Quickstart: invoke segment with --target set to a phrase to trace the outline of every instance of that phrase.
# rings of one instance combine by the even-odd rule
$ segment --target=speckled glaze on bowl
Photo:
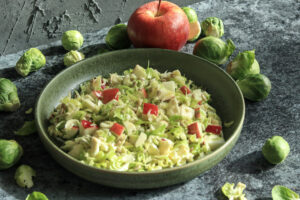
[[[199,175],[212,167],[221,161],[229,152],[235,144],[240,134],[244,120],[245,108],[243,97],[241,92],[238,87],[230,76],[217,66],[201,58],[191,55],[168,50],[156,49],[130,49],[110,52],[87,59],[76,64],[64,70],[51,80],[41,93],[36,106],[36,122],[40,138],[45,147],[55,160],[68,170],[81,177],[90,181],[104,185],[122,188],[140,189],[147,188],[156,188],[175,184],[187,181]],[[101,169],[89,166],[79,162],[61,150],[47,134],[48,118],[53,110],[62,98],[84,81],[89,80],[98,75],[107,76],[111,73],[122,73],[125,69],[132,68],[137,64],[146,67],[149,60],[150,66],[162,72],[178,69],[186,76],[211,94],[212,98],[212,105],[215,107],[223,122],[235,121],[232,127],[224,129],[225,144],[215,151],[203,158],[187,164],[183,166],[161,170],[148,172],[121,172]]]

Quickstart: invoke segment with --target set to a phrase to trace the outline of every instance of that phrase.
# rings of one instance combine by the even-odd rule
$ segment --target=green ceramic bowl
[[[66,69],[51,80],[42,92],[36,106],[36,121],[40,138],[45,147],[55,160],[68,170],[81,177],[90,181],[109,186],[124,188],[140,189],[145,188],[156,188],[175,184],[187,181],[199,175],[212,167],[221,161],[229,152],[235,144],[240,134],[244,120],[245,108],[243,97],[241,92],[238,87],[230,76],[217,66],[201,58],[188,54],[168,50],[156,49],[130,49],[110,52],[87,59],[72,66]],[[157,69],[161,72],[178,69],[191,80],[208,91],[212,97],[212,104],[216,109],[223,122],[228,122],[233,120],[234,124],[229,128],[224,128],[225,144],[215,151],[201,159],[187,164],[183,166],[150,172],[121,172],[109,170],[105,170],[89,166],[79,162],[61,150],[47,134],[48,118],[53,110],[62,98],[68,94],[68,92],[75,88],[81,83],[98,75],[108,76],[112,72],[122,73],[125,69],[132,68],[137,64],[146,67],[149,61],[150,66]]]

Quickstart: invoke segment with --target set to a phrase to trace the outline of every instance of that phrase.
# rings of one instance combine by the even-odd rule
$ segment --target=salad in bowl
[[[138,172],[158,170],[180,166],[203,157],[216,149],[225,143],[222,130],[222,122],[215,109],[209,104],[211,99],[209,94],[182,75],[179,70],[161,73],[150,67],[144,68],[137,64],[133,69],[125,70],[121,76],[113,72],[108,78],[98,76],[89,81],[82,83],[78,90],[71,91],[59,104],[52,113],[49,119],[48,133],[52,137],[61,142],[60,148],[71,156],[83,163],[99,168],[121,171]]]

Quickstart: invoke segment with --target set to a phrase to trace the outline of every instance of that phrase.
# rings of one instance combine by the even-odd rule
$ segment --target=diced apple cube
[[[133,69],[133,74],[135,74],[137,78],[141,79],[142,78],[146,78],[147,76],[145,69],[139,65],[135,65],[137,66]]]
[[[173,146],[173,142],[171,140],[163,138],[163,139],[160,140],[159,146],[159,150],[161,155],[168,155],[170,151]]]
[[[176,98],[174,98],[170,100],[168,104],[168,108],[166,109],[167,111],[167,115],[170,116],[176,115],[180,115],[181,111]]]
[[[124,131],[125,128],[121,125],[117,123],[114,123],[112,127],[110,129],[111,132],[118,136],[121,136]]]
[[[184,118],[193,119],[193,116],[194,118],[195,113],[194,109],[191,108],[185,105],[181,105],[180,110],[181,108],[181,116]]]
[[[142,146],[145,142],[147,138],[147,135],[146,134],[142,132],[142,134],[141,132],[138,138],[135,143],[136,148],[137,147]]]
[[[89,150],[89,154],[92,156],[96,156],[99,152],[99,148],[101,143],[101,141],[95,137],[92,137],[91,140],[91,146]]]
[[[173,81],[167,81],[169,82],[164,82],[162,83],[163,87],[164,87],[169,90],[173,92],[175,92],[175,91],[177,87],[176,83]]]

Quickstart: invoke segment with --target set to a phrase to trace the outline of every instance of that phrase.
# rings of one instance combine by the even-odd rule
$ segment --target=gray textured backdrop
[[[0,0],[0,56],[19,51],[30,47],[48,43],[59,39],[64,31],[71,29],[75,29],[84,33],[98,30],[116,23],[127,21],[131,13],[139,6],[152,0],[47,0]],[[199,0],[170,0],[173,2],[181,6],[201,1]]]

